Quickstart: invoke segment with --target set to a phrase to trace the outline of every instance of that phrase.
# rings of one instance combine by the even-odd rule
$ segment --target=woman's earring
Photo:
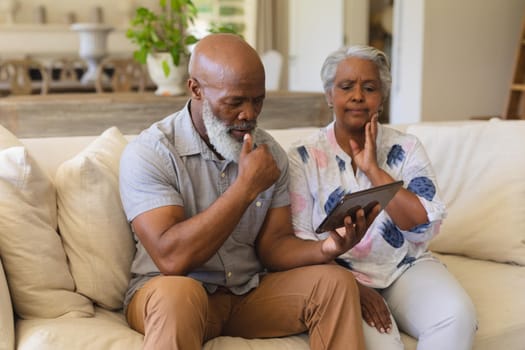
[[[333,104],[328,104],[328,108],[331,109],[333,109]]]

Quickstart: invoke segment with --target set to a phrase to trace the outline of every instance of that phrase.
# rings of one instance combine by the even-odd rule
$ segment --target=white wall
[[[391,62],[392,76],[390,119],[390,123],[410,123],[418,121],[420,118],[422,101],[421,101],[423,66],[423,47],[424,17],[425,1],[421,0],[396,0],[394,4],[393,42]]]
[[[344,38],[343,19],[343,0],[328,0],[320,4],[318,0],[289,0],[289,60],[288,89],[294,91],[323,91],[320,75],[320,69],[327,55],[342,46]]]
[[[391,111],[391,123],[423,121],[468,119],[474,116],[492,116],[501,114],[507,94],[511,78],[522,18],[525,12],[525,0],[396,0],[394,15],[394,48],[392,60],[394,77]]]

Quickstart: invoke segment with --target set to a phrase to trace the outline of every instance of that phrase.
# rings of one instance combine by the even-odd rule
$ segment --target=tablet
[[[385,208],[389,202],[401,187],[403,185],[403,181],[397,181],[391,183],[348,194],[343,197],[339,202],[331,211],[315,231],[317,233],[322,233],[327,231],[331,231],[344,226],[344,218],[350,215],[355,222],[355,214],[358,209],[363,208],[366,216],[378,202],[380,204],[381,210]]]

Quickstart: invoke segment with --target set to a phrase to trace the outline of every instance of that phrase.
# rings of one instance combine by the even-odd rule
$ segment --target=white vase
[[[187,69],[187,64],[181,61],[180,66],[174,66],[170,53],[154,53],[152,54],[148,54],[147,59],[147,67],[151,80],[158,86],[154,94],[161,96],[170,96],[183,95],[186,91]],[[166,76],[163,69],[163,63],[164,61],[168,63],[170,73]]]
[[[97,68],[100,62],[107,54],[107,39],[108,35],[114,28],[108,25],[97,23],[76,23],[71,26],[72,30],[79,33],[79,56],[87,62],[87,71],[82,75],[81,82],[84,84],[93,84],[96,80]]]

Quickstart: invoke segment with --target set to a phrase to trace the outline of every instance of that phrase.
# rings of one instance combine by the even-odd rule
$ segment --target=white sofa
[[[60,137],[18,140],[0,126],[0,302],[0,350],[24,349],[53,350],[92,349],[141,349],[142,336],[129,328],[119,308],[127,281],[130,261],[133,254],[133,243],[118,200],[117,177],[119,155],[127,140],[114,127],[98,137]],[[479,325],[474,350],[496,349],[523,350],[525,344],[525,121],[485,122],[460,122],[415,124],[402,127],[421,138],[434,165],[442,194],[448,205],[449,215],[431,246],[467,290],[477,307]],[[255,340],[221,337],[204,344],[207,350],[236,349],[309,349],[305,334],[277,339]],[[270,131],[286,148],[295,140],[314,131],[314,127]],[[406,349],[416,349],[416,341],[403,334]]]

